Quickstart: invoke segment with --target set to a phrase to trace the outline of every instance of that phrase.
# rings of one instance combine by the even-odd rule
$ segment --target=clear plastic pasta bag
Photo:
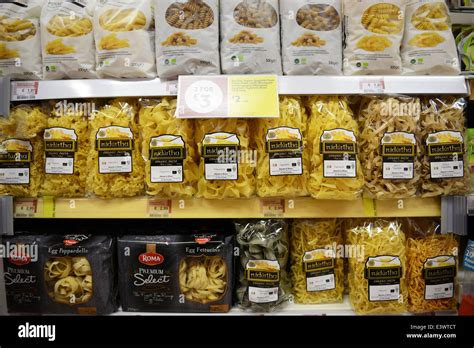
[[[280,119],[263,119],[255,120],[254,136],[257,152],[257,194],[261,197],[294,197],[307,195],[307,185],[309,166],[309,158],[306,144],[307,126],[307,116],[300,97],[280,97]]]
[[[196,192],[196,185],[199,178],[199,172],[196,160],[197,156],[195,148],[194,135],[194,123],[190,120],[182,120],[174,118],[177,102],[176,98],[163,98],[158,100],[141,100],[141,108],[139,114],[139,123],[140,127],[142,155],[145,162],[145,173],[146,191],[148,195],[166,198],[191,198]]]
[[[96,50],[97,71],[100,77],[127,78],[152,78],[156,76],[156,69],[154,47],[153,17],[151,0],[129,0],[125,1],[115,0],[98,1],[94,14],[94,30]]]
[[[27,1],[2,1],[0,4],[0,76],[9,76],[13,79],[20,80],[37,80],[42,78],[41,50],[40,33],[40,15],[44,0],[29,0]]]
[[[365,191],[369,197],[377,199],[402,199],[416,197],[419,188],[421,173],[421,165],[420,161],[421,147],[417,134],[420,116],[420,102],[419,98],[401,97],[365,97],[361,103],[359,117],[361,133],[359,138],[360,154],[361,163],[363,168],[365,181]]]
[[[310,219],[306,220],[294,220],[291,226],[291,237],[290,241],[291,249],[291,282],[296,303],[313,304],[342,302],[344,290],[344,262],[343,255],[337,255],[338,246],[343,246],[343,239],[341,225],[342,221],[334,219]]]
[[[89,141],[91,145],[88,158],[87,165],[89,172],[87,179],[87,190],[89,194],[104,198],[134,197],[144,192],[144,165],[139,148],[139,132],[136,118],[138,106],[132,101],[124,99],[115,99],[93,114],[89,124]]]
[[[419,129],[418,136],[422,144],[421,193],[423,197],[430,197],[444,195],[463,195],[469,191],[469,168],[467,154],[466,125],[465,111],[466,101],[453,96],[444,96],[435,98],[425,97],[421,99],[421,125]]]
[[[349,271],[348,275],[349,289],[349,298],[352,306],[357,314],[367,314],[400,313],[405,311],[408,299],[406,280],[406,238],[399,221],[378,219],[365,221],[359,220],[352,221],[347,227],[346,234],[346,243],[353,248],[353,254],[349,256]]]
[[[96,0],[89,0],[84,2],[72,1],[66,1],[46,0],[41,13],[41,32],[43,67],[44,79],[81,78],[96,78],[95,51],[93,27],[93,16]]]
[[[405,33],[401,51],[404,75],[460,75],[460,63],[454,37],[452,32],[450,12],[445,1],[439,0],[415,0],[407,2],[405,29]]]
[[[9,195],[17,197],[35,197],[38,195],[44,174],[43,149],[42,131],[46,127],[47,117],[40,106],[36,105],[20,105],[12,108],[9,118],[5,119],[0,119],[0,195]]]
[[[286,221],[275,219],[262,220],[236,221],[236,227],[237,235],[236,239],[240,250],[239,267],[239,281],[236,292],[238,305],[242,308],[258,312],[268,312],[280,309],[286,304],[289,298],[290,287],[287,266],[289,250],[288,226]]]
[[[345,42],[343,67],[345,75],[397,75],[401,73],[401,63],[400,48],[403,36],[406,0],[366,0],[362,1],[344,0],[343,5],[345,21]]]
[[[311,166],[308,190],[312,197],[318,199],[333,199],[350,200],[360,198],[363,190],[364,180],[363,169],[359,160],[359,129],[353,113],[344,97],[330,96],[326,97],[320,96],[307,98],[306,104],[311,113],[308,130],[308,144],[311,161]]]
[[[342,75],[342,47],[343,43],[342,34],[342,0],[334,0],[316,1],[312,0],[280,0],[280,9],[281,13],[283,70],[286,75]]]
[[[250,149],[250,122],[242,119],[216,119],[198,120],[195,124],[195,139],[198,144],[198,149],[200,157],[199,174],[197,197],[208,199],[241,198],[249,198],[255,194],[255,164]]]
[[[219,38],[219,0],[166,0],[160,2],[155,8],[156,39],[157,63],[158,75],[162,78],[175,78],[180,75],[207,75],[220,73]]]
[[[69,109],[63,105],[61,101],[55,104],[47,120],[47,127],[43,135],[45,148],[43,153],[45,166],[45,173],[41,191],[42,195],[60,197],[84,197],[86,193],[86,184],[88,172],[87,161],[90,149],[90,143],[88,129],[88,111],[84,108]],[[89,102],[86,103],[80,105],[88,105]]]
[[[457,310],[457,291],[458,241],[454,234],[441,234],[439,220],[424,219],[408,219],[404,222],[407,226],[405,230],[409,231],[407,242],[407,274],[408,296],[408,311],[413,312],[431,312],[453,310]]]

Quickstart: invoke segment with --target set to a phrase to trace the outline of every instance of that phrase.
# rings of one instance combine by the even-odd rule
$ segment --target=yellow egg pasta
[[[99,23],[102,28],[109,31],[118,32],[123,32],[136,30],[145,28],[146,22],[146,17],[142,11],[131,8],[127,9],[109,9],[105,11],[100,15],[99,19]]]
[[[306,99],[307,108],[311,111],[308,132],[308,143],[311,165],[308,189],[311,196],[317,199],[340,199],[345,200],[356,199],[360,197],[363,189],[364,181],[363,170],[359,160],[358,150],[358,142],[359,135],[358,126],[352,111],[344,97],[314,97]]]
[[[75,16],[56,15],[49,20],[46,28],[49,33],[55,36],[62,37],[74,37],[86,35],[92,31],[92,21],[88,18],[82,18]]]
[[[89,124],[89,142],[96,145],[91,146],[87,163],[88,170],[87,185],[88,192],[96,196],[106,198],[131,197],[141,194],[144,189],[144,166],[139,147],[139,133],[136,119],[137,107],[126,100],[117,99],[112,101],[93,114]]]
[[[349,256],[349,271],[348,275],[349,287],[349,298],[352,306],[357,314],[367,314],[400,313],[405,311],[408,299],[406,280],[407,265],[406,254],[406,238],[400,223],[396,221],[372,220],[368,221],[355,221],[349,224],[346,234],[346,243],[360,248],[362,254]]]
[[[256,145],[258,159],[257,166],[257,194],[261,197],[289,197],[304,196],[308,194],[306,185],[308,180],[309,160],[306,143],[307,127],[307,115],[300,97],[280,97],[280,119],[259,119],[254,122],[254,137]]]
[[[47,43],[45,49],[46,53],[52,55],[65,55],[73,53],[76,53],[76,49],[74,47],[69,45],[65,45],[62,39],[57,39]]]
[[[379,36],[375,36],[373,35],[371,36],[366,36],[364,37],[357,43],[357,47],[366,51],[375,52],[379,51],[383,51],[388,48],[392,47],[392,42],[387,38]]]
[[[418,7],[411,18],[411,22],[414,26],[416,28],[420,30],[438,30],[440,31],[449,30],[451,26],[451,22],[447,7],[444,2],[432,2],[430,3],[426,3]]]
[[[251,135],[249,121],[241,119],[217,119],[199,120],[195,123],[195,139],[198,144],[200,159],[198,188],[196,197],[210,199],[239,198],[250,198],[255,192],[255,164],[249,161]],[[210,146],[210,157],[206,158],[204,156],[205,146]],[[211,153],[219,148],[221,149],[221,159]],[[247,156],[239,156],[239,154],[247,154]],[[240,164],[238,157],[242,157]]]
[[[116,34],[111,34],[101,38],[99,45],[101,50],[112,50],[125,48],[129,48],[130,46],[128,39],[119,39]]]
[[[444,42],[445,40],[442,36],[437,33],[433,32],[428,32],[430,33],[423,33],[415,35],[409,42],[410,45],[415,46],[420,48],[429,47],[435,47]]]
[[[141,135],[142,155],[146,163],[145,168],[146,191],[148,195],[157,196],[165,198],[191,198],[196,192],[196,185],[199,178],[199,171],[196,159],[194,132],[194,123],[190,120],[179,120],[174,117],[177,103],[176,98],[163,98],[159,101],[143,100],[139,115],[139,122]],[[167,150],[178,152],[178,156],[168,154]]]
[[[363,13],[361,20],[362,25],[369,31],[378,34],[395,34],[400,33],[403,29],[404,22],[401,8],[394,4],[390,3],[378,3],[371,6]]]
[[[9,18],[5,16],[0,16],[0,41],[23,41],[28,39],[33,38],[36,33],[37,29],[33,22],[27,19]]]
[[[301,219],[294,221],[291,227],[291,237],[290,241],[291,253],[291,264],[290,273],[295,303],[311,304],[342,302],[344,289],[344,260],[336,254],[337,246],[343,245],[342,231],[339,227],[340,223],[335,219],[307,220]]]
[[[0,43],[0,59],[8,59],[15,58],[19,57],[19,54],[18,50],[10,49],[5,45],[7,44]]]

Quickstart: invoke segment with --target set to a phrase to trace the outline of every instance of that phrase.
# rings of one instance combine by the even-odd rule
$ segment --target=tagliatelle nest
[[[469,169],[467,157],[467,140],[464,139],[464,154],[458,156],[463,161],[464,171],[464,177],[445,179],[431,179],[431,168],[429,156],[427,154],[426,140],[429,135],[437,132],[448,131],[459,132],[465,138],[466,131],[464,109],[466,104],[464,100],[453,97],[441,97],[439,98],[422,98],[421,123],[419,130],[419,138],[422,143],[422,160],[421,175],[422,183],[421,188],[423,197],[430,197],[442,195],[463,195],[468,191],[469,173]]]
[[[311,166],[310,177],[308,187],[311,196],[317,199],[335,199],[348,200],[360,198],[363,189],[364,181],[363,173],[358,154],[356,154],[355,163],[356,166],[354,178],[344,178],[324,177],[324,157],[321,151],[321,139],[325,131],[338,130],[342,131],[335,131],[342,134],[333,141],[344,141],[342,130],[353,132],[356,138],[359,138],[358,126],[353,114],[345,98],[341,97],[332,96],[330,97],[309,97],[307,100],[308,109],[311,110],[308,134],[308,138],[309,150],[311,158]]]
[[[205,175],[205,162],[202,155],[203,147],[203,141],[206,134],[221,132],[236,134],[240,142],[240,150],[250,154],[250,134],[249,121],[241,119],[216,119],[200,120],[195,123],[195,139],[198,144],[200,159],[197,197],[201,198],[212,199],[237,198],[248,198],[254,195],[255,191],[255,183],[254,164],[244,161],[246,163],[238,163],[238,180],[234,181],[216,180],[206,180]]]
[[[366,193],[372,198],[381,199],[401,199],[415,197],[417,193],[421,172],[421,165],[419,160],[421,151],[418,137],[416,140],[415,153],[413,165],[413,179],[384,179],[383,170],[382,141],[387,133],[402,132],[413,135],[418,131],[420,103],[418,98],[398,97],[367,97],[362,100],[359,118],[361,133],[359,139],[360,158],[364,173]]]
[[[194,137],[194,125],[192,120],[179,120],[174,117],[176,109],[177,102],[176,98],[163,98],[160,100],[146,100],[142,101],[143,105],[139,114],[139,119],[142,147],[142,156],[146,162],[145,167],[146,171],[145,176],[147,194],[167,198],[191,198],[196,192],[196,185],[199,178],[199,172],[196,160],[196,155]],[[181,136],[185,144],[186,157],[183,162],[183,182],[179,183],[158,183],[152,182],[151,177],[150,144],[151,138],[163,135]]]
[[[304,270],[305,253],[316,250],[323,249],[330,251],[336,251],[333,247],[343,245],[342,231],[340,227],[340,223],[335,219],[319,220],[311,219],[309,220],[295,220],[292,225],[292,230],[290,242],[291,250],[291,279],[296,303],[312,304],[341,302],[343,298],[344,288],[344,261],[342,257],[335,256],[333,272],[334,276],[334,288],[318,291],[309,291],[307,281],[307,276]]]
[[[139,147],[139,133],[136,121],[137,106],[132,102],[126,99],[116,99],[103,107],[93,115],[92,119],[89,124],[89,137],[91,145],[96,143],[96,139],[99,129],[106,127],[115,126],[124,127],[130,129],[133,134],[132,169],[132,173],[119,173],[99,174],[99,153],[95,146],[91,146],[87,163],[89,174],[87,180],[87,189],[90,193],[99,197],[107,198],[132,197],[141,194],[144,189],[144,166]]]
[[[349,295],[350,301],[356,313],[362,314],[400,313],[405,311],[407,302],[408,295],[406,283],[406,239],[399,223],[395,221],[374,220],[372,221],[356,221],[351,224],[346,232],[346,244],[353,246],[360,246],[363,252],[364,260],[359,260],[356,256],[349,257],[349,271],[348,275],[349,287]],[[365,276],[366,268],[366,264],[369,258],[381,256],[385,256],[399,259],[402,273],[400,278],[398,299],[394,300],[374,301],[369,301],[369,283]]]
[[[306,143],[307,121],[307,116],[300,97],[281,97],[280,102],[280,118],[276,119],[261,119],[255,121],[255,130],[254,137],[256,144],[258,160],[257,169],[257,194],[261,197],[288,197],[305,196],[308,194],[306,186],[308,178],[309,166],[309,158]],[[267,151],[267,137],[268,131],[281,127],[286,127],[298,129],[302,136],[302,175],[270,176],[270,155]],[[299,150],[294,153],[301,153]]]

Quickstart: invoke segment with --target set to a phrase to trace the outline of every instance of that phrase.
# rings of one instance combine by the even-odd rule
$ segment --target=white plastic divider
[[[345,95],[378,94],[448,94],[468,95],[468,89],[465,77],[461,76],[281,76],[279,80],[279,94],[284,95]],[[11,83],[11,101],[45,100],[52,99],[110,98],[117,97],[137,97],[172,96],[177,94],[177,81],[163,81],[159,79],[147,80],[117,80],[103,79],[101,80],[65,80],[43,81],[15,81]]]

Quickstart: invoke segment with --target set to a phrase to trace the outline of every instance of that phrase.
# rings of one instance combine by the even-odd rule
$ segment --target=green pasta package
[[[239,280],[236,292],[238,304],[241,308],[257,312],[268,312],[280,309],[288,302],[290,289],[290,285],[287,270],[287,266],[289,255],[289,247],[288,226],[286,221],[275,219],[264,220],[236,221],[237,235],[236,239],[239,247],[240,263],[239,268]]]
[[[363,170],[359,160],[359,153],[358,140],[359,134],[358,125],[354,117],[353,113],[344,97],[330,96],[316,96],[307,98],[307,107],[311,111],[308,132],[309,151],[311,160],[311,169],[308,187],[310,195],[317,199],[334,199],[349,200],[359,198],[362,194],[364,182]]]
[[[199,176],[194,138],[194,123],[190,120],[177,120],[174,116],[176,109],[176,98],[163,98],[159,100],[141,100],[142,106],[139,113],[139,119],[142,147],[142,155],[145,161],[145,177],[147,194],[167,198],[190,198],[196,194],[196,186]]]
[[[261,197],[283,197],[306,196],[307,192],[306,186],[308,177],[309,161],[306,144],[307,122],[307,116],[300,97],[280,97],[280,119],[260,119],[255,121],[255,138],[258,158],[257,171],[257,194]]]
[[[313,304],[342,302],[344,290],[344,261],[341,255],[337,255],[337,246],[343,245],[341,222],[335,219],[307,220],[294,220],[291,229],[291,282],[296,303]]]
[[[89,124],[89,133],[90,143],[96,145],[90,147],[87,165],[89,172],[87,179],[87,189],[89,194],[99,197],[106,198],[132,197],[141,194],[144,190],[144,166],[139,147],[138,137],[139,133],[138,126],[136,119],[137,107],[134,102],[124,99],[115,99],[94,113]]]

